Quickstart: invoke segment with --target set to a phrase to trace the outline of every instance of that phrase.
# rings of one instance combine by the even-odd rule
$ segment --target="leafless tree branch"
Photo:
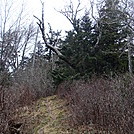
[[[42,19],[41,21],[38,17],[34,16],[38,21],[37,23],[40,29],[42,36],[42,38],[46,46],[47,47],[58,55],[58,57],[64,61],[71,67],[74,69],[75,69],[75,67],[71,62],[70,64],[69,60],[67,60],[65,56],[60,52],[58,48],[52,45],[47,42],[47,37],[46,39],[47,34],[45,33],[44,18],[44,3],[42,3]]]

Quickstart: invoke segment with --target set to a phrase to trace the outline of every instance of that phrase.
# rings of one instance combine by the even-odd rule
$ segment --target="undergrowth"
[[[58,86],[58,94],[61,98],[65,98],[66,99],[68,104],[68,108],[71,114],[70,124],[77,126],[83,125],[87,126],[93,124],[94,127],[99,131],[103,131],[104,133],[117,134],[133,134],[134,130],[134,81],[134,77],[126,76],[120,76],[122,77],[110,78],[93,78],[87,82],[81,80],[70,82],[65,82]]]

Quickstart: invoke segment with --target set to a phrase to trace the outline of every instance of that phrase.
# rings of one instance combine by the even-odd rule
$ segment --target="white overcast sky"
[[[70,0],[41,0],[44,2],[45,10],[45,20],[46,22],[51,24],[52,28],[54,28],[54,30],[67,30],[71,29],[72,26],[71,25],[67,19],[61,14],[56,11],[57,10],[63,9],[66,4],[67,6],[67,2],[68,4]],[[39,16],[40,18],[41,12],[41,4],[40,0],[27,0],[26,2],[29,9],[30,12],[31,10],[31,17],[34,13],[35,16]],[[85,7],[89,5],[90,7],[89,2],[89,0],[81,0],[81,8]],[[72,0],[72,2],[75,4],[73,5],[77,5],[78,1],[76,0]]]
[[[8,22],[9,25],[11,21],[12,23],[16,17],[17,18],[22,8],[22,2],[24,6],[24,11],[25,13],[24,18],[28,20],[27,21],[23,21],[28,24],[27,22],[32,19],[35,23],[37,20],[32,16],[34,15],[38,17],[39,18],[41,18],[41,12],[42,8],[41,1],[39,0],[0,0],[0,19],[3,20],[4,20],[4,16],[3,18],[5,12],[4,7],[5,3],[8,3],[8,7],[10,7],[10,5],[13,5],[11,10],[11,14],[9,15],[10,19]],[[69,4],[70,2],[70,0],[42,0],[44,2],[45,16],[45,20],[46,24],[49,23],[50,23],[53,29],[56,30],[61,30],[66,31],[64,30],[69,30],[73,27],[72,26],[65,16],[64,16],[55,10],[59,10],[64,9],[64,6]],[[84,8],[83,11],[90,8],[90,0],[80,0],[81,2],[81,8]],[[78,4],[78,0],[71,0],[73,2],[74,6],[74,7]],[[91,1],[95,1],[97,0],[93,0]],[[1,20],[0,24],[2,22]]]
[[[18,17],[22,9],[22,5],[24,5],[24,12],[21,18],[22,18],[22,22],[21,25],[25,25],[24,26],[28,24],[29,26],[29,20],[30,22],[32,21],[36,23],[37,20],[33,17],[33,15],[38,16],[36,17],[41,18],[42,8],[42,6],[40,0],[0,0],[0,31],[1,31],[3,27],[3,23],[5,18],[5,7],[7,7],[6,13],[7,13],[9,8],[11,7],[6,24],[6,29],[8,30],[9,27],[12,26]],[[64,31],[68,31],[68,30],[72,29],[72,26],[65,16],[64,16],[55,10],[59,10],[64,9],[64,6],[68,4],[69,4],[70,0],[42,0],[44,3],[45,17],[46,27],[48,27],[47,23],[51,23],[49,24],[51,25],[53,30],[62,30],[62,35],[64,35]],[[90,0],[81,0],[81,8],[84,8],[86,11],[86,7],[89,8],[90,6]],[[71,0],[75,7],[78,3],[78,0]],[[84,13],[84,10],[83,11]]]

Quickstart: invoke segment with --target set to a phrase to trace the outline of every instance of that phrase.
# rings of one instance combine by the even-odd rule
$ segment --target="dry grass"
[[[18,121],[20,121],[24,122],[22,128],[23,133],[28,134],[68,134],[71,130],[68,125],[67,119],[69,115],[66,109],[65,105],[65,101],[64,101],[56,96],[50,96],[52,97],[43,98],[39,100],[32,106],[28,107],[24,107],[18,110],[17,113],[19,114],[19,118]]]
[[[93,126],[82,126],[82,125],[78,127],[74,126],[72,126],[69,124],[70,114],[68,110],[67,109],[67,104],[65,101],[65,100],[59,98],[59,97],[55,95],[45,98],[43,98],[34,103],[34,105],[32,106],[28,106],[21,108],[17,110],[17,118],[15,122],[23,122],[23,124],[21,128],[21,132],[22,132],[25,134],[100,134],[102,133],[97,133],[97,131],[94,131]],[[19,119],[18,117],[19,114]]]

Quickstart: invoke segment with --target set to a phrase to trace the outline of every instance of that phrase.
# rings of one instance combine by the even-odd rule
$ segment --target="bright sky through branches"
[[[13,25],[11,24],[17,20],[14,19],[17,19],[20,15],[21,11],[23,11],[23,15],[22,13],[21,18],[25,26],[25,24],[28,25],[30,21],[31,23],[31,19],[34,22],[38,21],[32,16],[34,15],[38,17],[39,18],[41,18],[41,12],[42,8],[41,1],[39,0],[0,0],[0,18],[2,21],[0,22],[4,21],[5,15],[5,7],[7,11],[6,13],[8,13],[8,9],[10,9],[8,16],[9,17],[6,26],[8,29],[7,25]],[[51,23],[50,24],[54,30],[63,30],[63,31],[67,30],[67,31],[71,29],[72,27],[72,26],[68,20],[67,20],[65,16],[64,16],[55,10],[59,10],[64,9],[64,6],[69,5],[70,1],[70,0],[45,0],[41,0],[44,2],[45,16],[45,24],[47,27],[47,23]],[[83,13],[86,9],[90,9],[90,0],[79,0],[81,1],[81,5],[80,8],[83,8]],[[71,0],[75,8],[78,4],[78,0]]]
[[[72,28],[71,24],[70,23],[63,15],[56,11],[56,10],[60,10],[64,8],[65,5],[69,4],[70,0],[41,0],[44,1],[45,11],[45,17],[46,23],[50,23],[53,29],[54,27],[54,30],[68,30]],[[40,0],[27,0],[27,2],[26,2],[29,9],[28,11],[33,11],[30,14],[32,15],[33,14],[38,17],[41,17],[41,4]],[[90,0],[81,0],[81,8],[87,9],[86,8],[86,6],[90,6],[89,1]],[[77,0],[72,0],[72,1],[74,4],[76,6],[78,2]]]

